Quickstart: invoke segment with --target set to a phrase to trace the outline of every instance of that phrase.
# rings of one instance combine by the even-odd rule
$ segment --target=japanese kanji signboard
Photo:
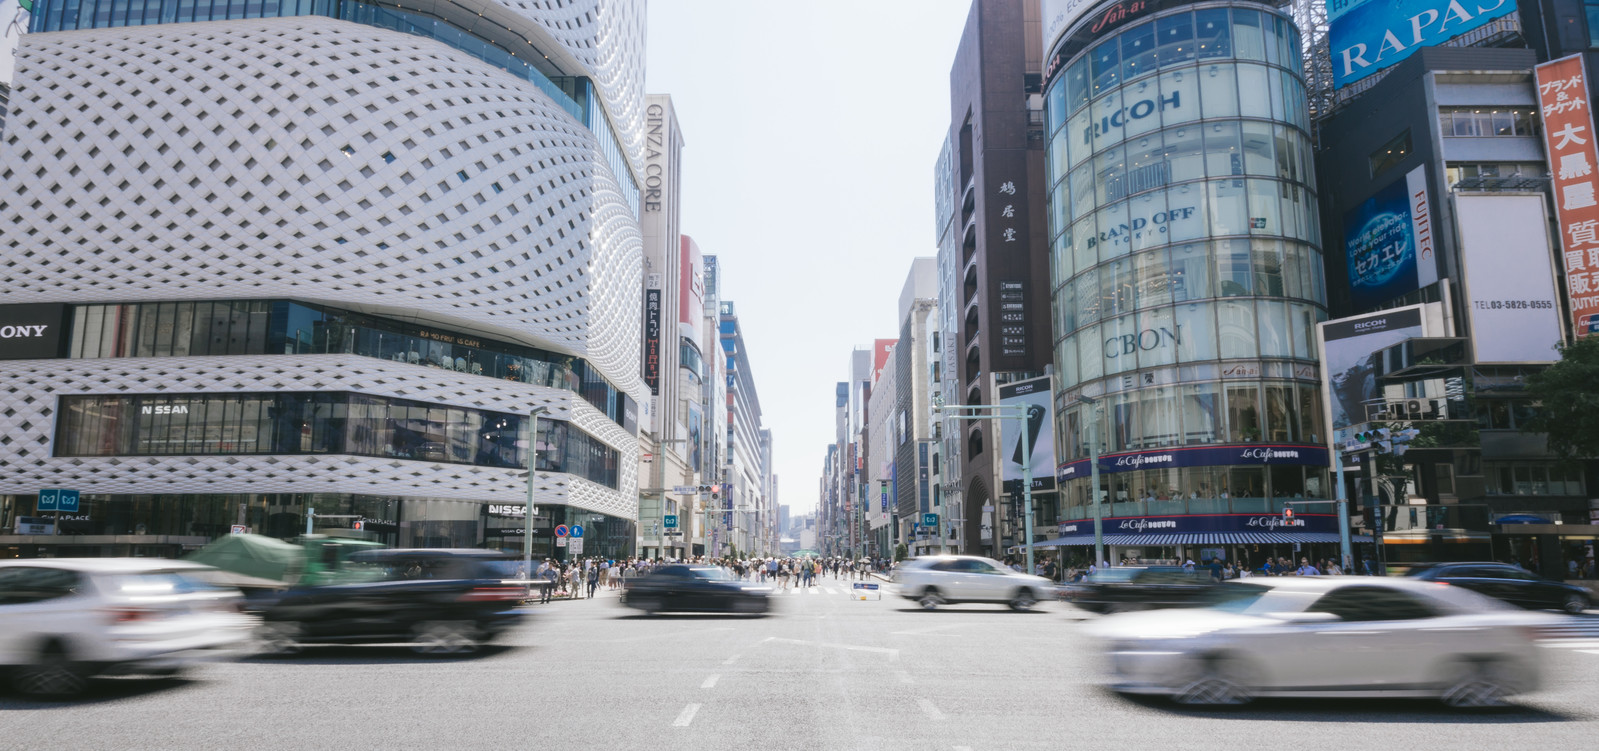
[[[1536,74],[1545,142],[1555,191],[1555,201],[1566,280],[1576,337],[1599,333],[1599,201],[1596,197],[1596,178],[1594,167],[1599,158],[1594,139],[1594,122],[1587,98],[1588,88],[1583,60],[1580,54],[1537,65]]]

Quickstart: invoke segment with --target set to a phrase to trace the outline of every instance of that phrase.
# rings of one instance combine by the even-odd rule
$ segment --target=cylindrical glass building
[[[1325,430],[1318,382],[1315,325],[1326,318],[1317,206],[1298,30],[1267,2],[1100,2],[1066,23],[1051,43],[1046,85],[1057,430],[1062,494],[1059,543],[1072,559],[1094,543],[1089,485],[1089,420],[1098,419],[1105,540],[1125,556],[1147,559],[1218,558],[1257,567],[1265,557],[1294,555],[1292,543],[1322,543],[1298,554],[1333,556],[1338,525],[1330,504],[1302,503],[1329,497]],[[1283,506],[1295,508],[1295,519],[1284,520]]]

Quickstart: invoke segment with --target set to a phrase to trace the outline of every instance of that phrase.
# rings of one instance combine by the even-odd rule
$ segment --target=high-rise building
[[[40,487],[82,490],[81,511],[63,517],[56,535],[11,535],[0,541],[12,554],[173,554],[238,529],[287,538],[312,527],[404,546],[484,546],[563,556],[551,531],[560,524],[585,526],[586,553],[613,556],[633,552],[637,533],[637,402],[644,394],[639,355],[642,277],[637,166],[644,162],[643,3],[602,0],[516,6],[471,1],[410,9],[351,1],[233,5],[161,0],[132,13],[123,4],[41,0],[18,49],[16,83],[1,159],[0,319],[35,332],[26,343],[12,339],[1,363],[0,523],[34,515]],[[534,538],[523,539],[529,452],[536,452]],[[534,410],[540,410],[536,448],[528,440]]]
[[[956,251],[944,251],[946,281],[952,268],[956,286],[942,290],[958,311],[958,323],[945,331],[954,338],[956,388],[942,395],[947,405],[996,405],[998,385],[1043,374],[1051,360],[1049,269],[1044,172],[1045,145],[1040,93],[1041,60],[1038,31],[1039,6],[1036,0],[974,0],[950,73],[949,194],[935,200],[935,206],[955,207],[948,235]],[[1020,538],[1011,528],[983,537],[1002,502],[997,429],[992,421],[949,422],[960,437],[960,501],[966,526],[958,534],[964,552],[992,552]]]
[[[770,483],[769,434],[764,433],[761,407],[749,358],[744,331],[732,300],[720,300],[720,343],[726,366],[726,421],[727,451],[723,473],[724,493],[724,524],[728,532],[728,541],[741,552],[754,551],[770,537],[768,517],[770,513],[765,492]]]
[[[919,542],[937,543],[932,530],[922,531],[922,514],[934,512],[932,505],[931,469],[936,451],[931,440],[931,386],[928,356],[932,354],[929,340],[936,335],[937,329],[927,327],[930,320],[935,320],[938,303],[937,260],[931,257],[914,259],[899,298],[900,337],[894,351],[897,372],[894,411],[894,503],[897,520],[895,542],[915,551]]]
[[[1316,324],[1325,319],[1320,230],[1298,31],[1273,1],[1234,0],[1196,3],[1051,3],[1045,14],[1051,259],[1055,329],[1055,413],[1062,488],[1058,543],[1077,556],[1094,543],[1090,482],[1091,434],[1101,443],[1100,486],[1106,541],[1114,548],[1136,548],[1147,557],[1259,559],[1259,545],[1319,542],[1323,558],[1336,554],[1337,521],[1329,506],[1301,506],[1292,534],[1260,519],[1280,519],[1285,504],[1331,496],[1317,357]]]

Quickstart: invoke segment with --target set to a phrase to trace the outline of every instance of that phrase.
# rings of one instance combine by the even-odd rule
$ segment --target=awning
[[[1188,545],[1321,543],[1336,543],[1340,541],[1339,534],[1322,532],[1222,532],[1216,533],[1144,534],[1103,534],[1103,543],[1108,546],[1165,546]],[[1095,542],[1094,535],[1072,535],[1037,544],[1033,547],[1093,546]],[[1370,543],[1373,539],[1368,535],[1351,535],[1351,541],[1357,543]]]

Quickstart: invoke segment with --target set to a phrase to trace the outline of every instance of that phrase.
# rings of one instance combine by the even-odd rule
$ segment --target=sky
[[[835,439],[834,388],[847,377],[851,349],[898,336],[897,302],[914,257],[937,255],[933,207],[933,169],[949,125],[949,72],[971,0],[650,0],[647,33],[647,92],[671,95],[685,141],[681,228],[707,254],[718,255],[722,299],[735,302],[766,427],[772,431],[780,501],[796,515],[814,509],[827,446]]]

